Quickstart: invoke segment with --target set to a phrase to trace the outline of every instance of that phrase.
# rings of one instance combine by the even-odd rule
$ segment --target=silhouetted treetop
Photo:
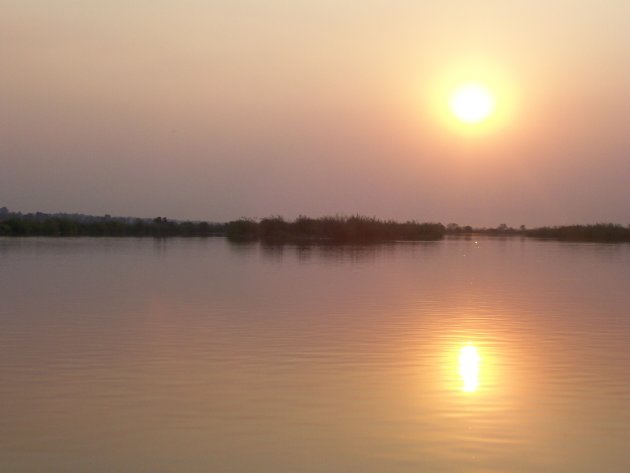
[[[282,217],[276,216],[263,219],[259,222],[244,219],[227,223],[227,235],[230,239],[239,240],[260,240],[273,243],[318,241],[340,243],[368,243],[401,240],[437,240],[443,237],[445,229],[441,223],[420,223],[413,221],[402,222],[384,221],[375,218],[355,215],[350,217],[324,217],[316,219],[301,216],[293,221],[285,221]]]

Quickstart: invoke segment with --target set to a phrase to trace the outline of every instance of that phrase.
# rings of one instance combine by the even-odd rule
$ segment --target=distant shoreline
[[[9,212],[4,206],[0,211],[0,236],[13,237],[149,237],[158,238],[181,237],[226,237],[234,242],[259,241],[275,244],[291,243],[312,244],[322,243],[345,244],[364,244],[403,241],[438,241],[448,235],[463,236],[485,235],[494,236],[516,236],[559,241],[610,242],[630,242],[630,227],[611,223],[600,223],[589,225],[568,225],[528,229],[523,226],[517,229],[502,224],[495,228],[477,228],[450,223],[446,226],[440,223],[410,221],[400,222],[356,215],[348,217],[341,216],[314,218],[301,216],[291,222],[280,217],[270,217],[259,220],[243,219],[222,223],[169,220],[165,218],[144,219],[124,217],[94,216],[79,214],[57,214]]]

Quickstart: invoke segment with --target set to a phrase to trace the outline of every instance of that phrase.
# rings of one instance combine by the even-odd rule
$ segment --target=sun
[[[477,390],[479,383],[480,358],[477,351],[477,348],[469,344],[461,348],[459,360],[459,371],[463,381],[462,391],[467,392],[473,392]]]
[[[458,86],[451,94],[449,103],[451,111],[456,118],[463,123],[473,125],[483,122],[492,116],[496,106],[494,97],[490,90],[484,85],[475,83],[470,83]]]

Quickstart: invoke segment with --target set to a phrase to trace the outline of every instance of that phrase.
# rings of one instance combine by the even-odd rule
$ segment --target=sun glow
[[[495,108],[495,100],[489,89],[482,85],[474,83],[458,86],[458,88],[451,94],[449,103],[451,111],[458,120],[464,123],[473,125],[484,121],[490,117],[493,113]]]
[[[462,378],[463,382],[462,390],[465,392],[472,392],[476,391],[479,385],[479,376],[480,358],[475,347],[471,345],[467,345],[460,350],[459,363],[459,372]]]

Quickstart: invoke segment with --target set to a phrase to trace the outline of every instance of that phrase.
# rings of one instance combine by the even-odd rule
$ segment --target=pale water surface
[[[454,239],[437,242],[364,247],[271,247],[233,244],[217,239],[0,239],[0,472],[79,472],[360,473],[447,472],[630,472],[630,245],[579,244],[513,239]]]

